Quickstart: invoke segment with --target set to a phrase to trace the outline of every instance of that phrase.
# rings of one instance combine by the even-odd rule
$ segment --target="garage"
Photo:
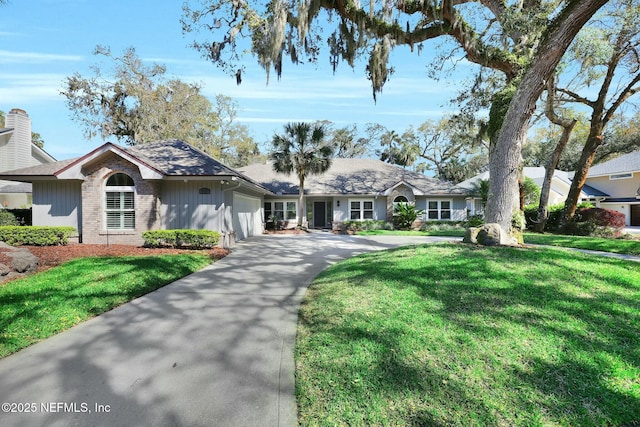
[[[634,204],[630,206],[631,210],[630,221],[630,226],[640,226],[640,204]]]
[[[250,236],[258,235],[262,233],[261,199],[257,197],[253,197],[239,193],[234,193],[233,198],[233,227],[236,234],[236,240],[242,240]]]

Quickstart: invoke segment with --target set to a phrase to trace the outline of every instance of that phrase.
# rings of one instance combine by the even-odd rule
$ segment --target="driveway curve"
[[[228,257],[204,269],[4,359],[0,360],[0,426],[7,426],[292,426],[297,425],[294,383],[294,347],[298,309],[307,287],[316,275],[331,264],[361,253],[405,245],[447,240],[452,238],[386,236],[338,236],[327,233],[313,233],[305,235],[258,236],[240,243]]]

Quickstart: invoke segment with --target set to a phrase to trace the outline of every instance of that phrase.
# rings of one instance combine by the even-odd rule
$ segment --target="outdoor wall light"
[[[338,199],[337,203],[337,207],[340,207],[340,202]]]

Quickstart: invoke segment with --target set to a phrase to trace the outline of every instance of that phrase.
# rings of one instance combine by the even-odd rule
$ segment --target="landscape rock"
[[[517,240],[502,229],[500,225],[496,223],[488,223],[490,224],[485,224],[480,227],[472,227],[467,230],[463,239],[464,244],[465,243],[477,244],[485,246],[514,245],[518,244]]]
[[[465,235],[463,238],[463,243],[476,244],[478,244],[477,236],[480,231],[480,227],[470,227],[465,231]]]
[[[0,277],[2,277],[8,275],[11,270],[9,267],[4,264],[0,263]]]
[[[37,269],[39,261],[38,258],[25,249],[18,249],[20,250],[15,250],[11,253],[7,254],[8,256],[12,257],[12,266],[15,271],[19,273],[23,273],[32,271]]]

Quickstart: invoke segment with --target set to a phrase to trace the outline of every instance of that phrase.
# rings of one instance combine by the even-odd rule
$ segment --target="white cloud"
[[[8,64],[9,63],[47,63],[56,61],[75,62],[83,61],[84,57],[77,55],[73,55],[53,54],[33,52],[16,52],[4,50],[0,50],[0,63]]]
[[[0,74],[0,99],[5,100],[9,100],[16,105],[19,104],[43,102],[60,99],[61,83],[66,76],[59,74],[42,74],[34,73],[32,74]]]

